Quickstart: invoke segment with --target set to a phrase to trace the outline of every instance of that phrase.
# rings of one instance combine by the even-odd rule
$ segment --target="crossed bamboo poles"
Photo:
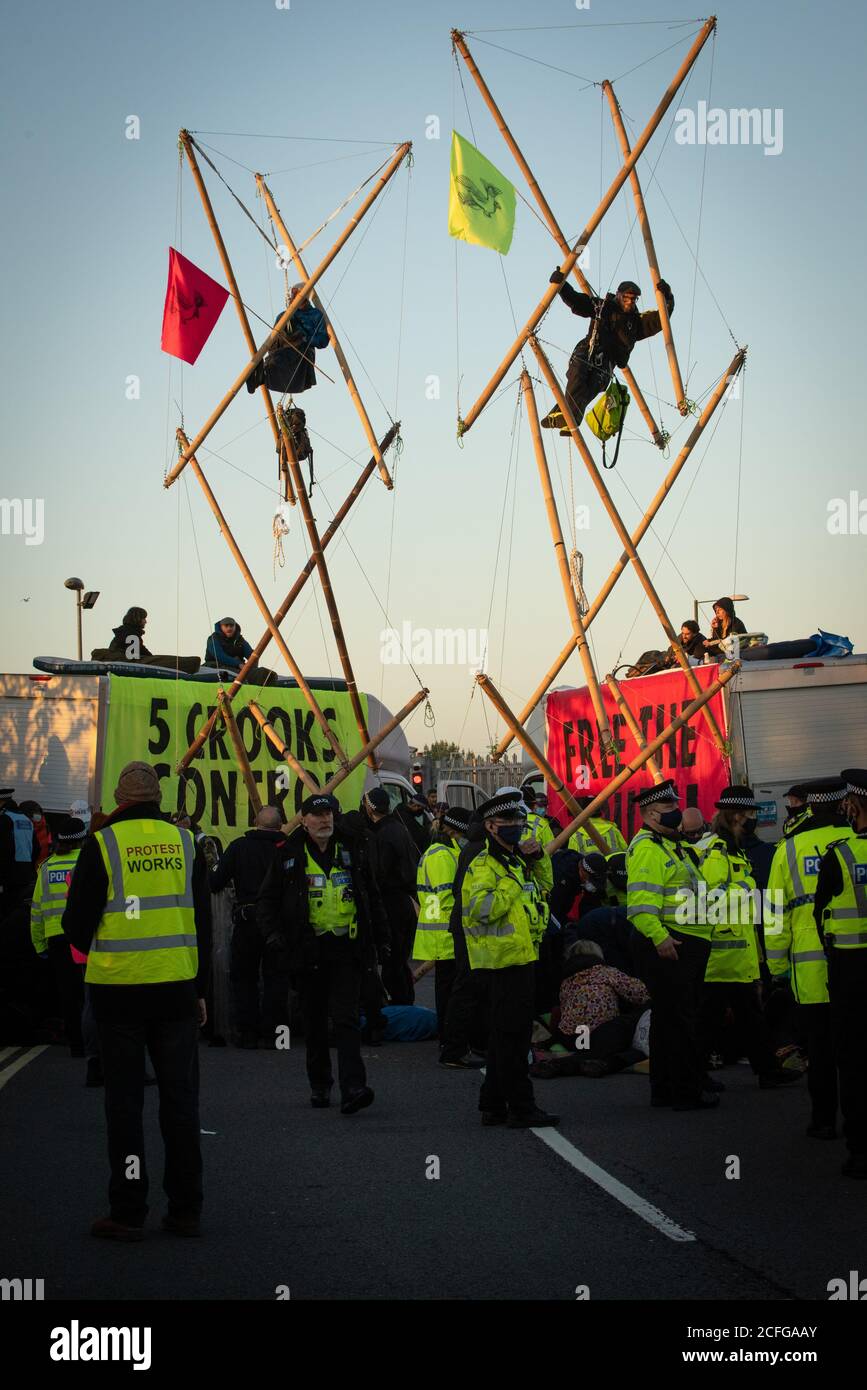
[[[177,432],[179,459],[163,481],[168,489],[187,465],[191,467],[266,624],[266,630],[228,689],[218,688],[216,709],[196,734],[175,770],[183,778],[220,718],[226,726],[254,813],[261,809],[261,800],[232,708],[234,698],[272,639],[276,644],[337,761],[338,769],[322,790],[332,791],[366,760],[372,771],[377,771],[376,747],[428,696],[423,688],[371,739],[351,663],[324,552],[375,470],[389,490],[394,485],[383,457],[400,432],[398,422],[378,441],[336,333],[326,315],[327,332],[373,455],[324,532],[320,535],[305,489],[290,430],[281,406],[276,411],[267,385],[261,386],[289,501],[299,504],[310,545],[310,557],[281,605],[273,614],[254,578],[198,460],[196,453],[256,367],[278,340],[304,300],[322,308],[313,288],[411,151],[411,141],[400,144],[376,184],[311,275],[307,271],[262,174],[255,175],[258,188],[304,282],[301,290],[281,315],[263,343],[257,348],[224,240],[196,156],[197,144],[189,132],[181,129],[179,141],[197,187],[237,311],[250,360],[192,441],[181,428]],[[318,572],[362,748],[350,757],[342,747],[280,631],[280,625],[314,570]],[[305,787],[318,791],[316,782],[278,735],[254,700],[248,706],[266,735]]]
[[[522,372],[521,385],[562,586],[572,628],[570,639],[523,709],[516,717],[487,677],[480,675],[477,680],[504,720],[508,730],[493,752],[499,759],[516,737],[549,781],[561,792],[569,809],[577,809],[576,803],[522,727],[574,650],[579,654],[598,725],[602,749],[612,753],[614,744],[602,694],[585,634],[628,563],[634,567],[695,698],[684,715],[702,714],[718,749],[726,756],[729,749],[708,702],[731,677],[731,671],[703,692],[651,579],[636,549],[731,383],[743,367],[747,351],[739,349],[712,392],[698,420],[633,535],[628,532],[584,440],[558,380],[535,335],[541,321],[560,289],[551,283],[481,394],[457,427],[461,436],[471,428],[526,345],[533,351],[584,464],[625,549],[586,615],[582,618],[571,577],[542,439],[534,392],[527,371]],[[677,407],[683,416],[689,412],[664,294],[657,287],[661,274],[636,165],[717,24],[715,15],[706,21],[634,146],[630,145],[612,83],[602,82],[624,162],[575,244],[571,248],[525,157],[512,134],[460,31],[452,31],[452,45],[463,59],[525,179],[551,233],[565,257],[559,269],[564,279],[572,273],[585,293],[594,293],[576,262],[622,187],[629,179],[653,284]],[[640,748],[627,776],[647,762],[656,781],[661,775],[652,755],[681,723],[677,721],[647,746],[613,676],[605,679]],[[623,372],[656,444],[662,446],[666,440],[629,369]],[[557,848],[575,827],[589,822],[590,811],[581,814],[555,843]],[[595,811],[621,782],[617,779],[592,803]],[[596,841],[592,826],[586,824],[589,835]]]

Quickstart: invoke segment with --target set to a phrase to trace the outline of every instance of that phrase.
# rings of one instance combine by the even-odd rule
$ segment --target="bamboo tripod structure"
[[[410,152],[410,142],[401,143],[376,183],[312,274],[307,273],[263,178],[257,174],[257,185],[305,280],[301,290],[283,312],[263,343],[257,348],[226,246],[194,152],[198,147],[189,132],[183,129],[178,140],[191,170],[235,305],[251,360],[192,441],[178,429],[179,459],[163,481],[166,488],[172,485],[186,466],[190,465],[267,626],[264,634],[227,691],[221,685],[214,712],[198,731],[176,768],[182,778],[220,719],[225,724],[254,812],[261,810],[261,800],[232,708],[232,700],[272,639],[277,645],[340,768],[332,782],[336,786],[366,758],[372,771],[378,770],[374,751],[383,738],[427,696],[427,690],[405,706],[401,716],[374,739],[370,737],[323,552],[376,468],[388,489],[394,486],[383,457],[399,433],[399,421],[378,441],[334,329],[326,318],[330,343],[334,348],[350,395],[372,451],[372,457],[322,536],[318,531],[282,408],[276,412],[268,385],[261,387],[285,482],[285,497],[295,505],[299,502],[310,542],[311,556],[280,608],[272,615],[198,461],[195,454],[256,367],[277,342],[286,325],[306,299],[319,306],[314,287]],[[361,753],[350,758],[340,744],[280,631],[280,625],[314,569],[318,571],[361,744]],[[318,790],[317,783],[280,740],[260,708],[251,701],[251,711],[302,783],[310,790]]]
[[[559,291],[553,284],[546,292],[483,392],[458,425],[459,437],[471,427],[526,344],[532,348],[587,469],[625,550],[583,620],[571,578],[539,427],[538,412],[528,373],[522,372],[521,387],[530,425],[545,505],[572,628],[570,640],[517,719],[499,697],[494,702],[508,726],[493,754],[500,758],[515,737],[527,748],[522,726],[574,650],[578,650],[599,730],[600,746],[610,753],[613,749],[612,735],[598,680],[587,645],[586,632],[623,570],[632,563],[696,699],[695,712],[701,711],[719,751],[725,755],[728,750],[720,728],[702,695],[700,686],[636,548],[746,357],[741,348],[721,379],[633,537],[626,530],[534,332]],[[576,261],[628,177],[655,292],[662,333],[678,410],[683,415],[689,413],[666,302],[658,286],[662,274],[635,165],[717,24],[713,16],[706,21],[634,147],[630,147],[615,91],[609,81],[603,83],[624,162],[575,245],[571,249],[526,159],[475,62],[460,31],[452,31],[453,50],[460,53],[520,170],[564,259],[560,268],[563,278],[572,273],[586,295],[595,296]],[[663,447],[668,436],[660,430],[629,368],[622,370],[656,444]],[[647,749],[636,722],[613,676],[605,679],[642,753]],[[662,776],[651,754],[648,760],[655,780]],[[491,697],[490,683],[481,682],[483,691]]]

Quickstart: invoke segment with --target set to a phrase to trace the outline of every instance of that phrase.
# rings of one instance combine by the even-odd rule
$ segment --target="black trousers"
[[[704,1062],[699,1035],[699,1019],[705,970],[710,949],[708,940],[681,932],[677,938],[677,961],[667,961],[660,957],[649,939],[642,937],[639,945],[642,973],[651,995],[650,1058],[650,1080],[652,1097],[663,1102],[669,1101],[673,1104],[690,1104],[700,1098],[704,1069]]]
[[[590,366],[585,356],[579,354],[576,348],[570,357],[565,393],[575,418],[576,424],[580,424],[587,406],[607,388],[612,375],[612,369],[610,363],[605,363],[600,366]]]
[[[409,894],[392,893],[382,895],[389,926],[391,956],[383,965],[382,980],[393,1004],[413,1004],[415,997],[414,981],[409,963],[418,920]]]
[[[437,1017],[439,1042],[443,1044],[445,1033],[445,1021],[458,967],[455,958],[436,960],[434,967],[435,1006]]]
[[[362,964],[348,954],[345,958],[333,957],[324,959],[317,965],[298,974],[300,1002],[304,1018],[307,1071],[311,1089],[328,1089],[334,1084],[329,1046],[329,1017],[333,1025],[338,1057],[338,1076],[343,1100],[366,1084],[366,1074],[361,1054],[360,1003],[362,979]]]
[[[807,1080],[812,1108],[812,1123],[816,1125],[835,1125],[838,1105],[838,1089],[837,1070],[831,1024],[831,1007],[829,1003],[798,1005],[797,1022],[805,1037],[808,1061]]]
[[[852,1154],[867,1155],[867,1032],[864,1027],[867,1016],[867,950],[860,948],[841,949],[831,946],[827,949],[832,1036],[839,1079],[840,1108],[843,1116],[846,1144]]]
[[[127,1225],[143,1225],[148,1211],[147,1199],[149,1184],[144,1151],[143,1121],[145,1053],[149,1052],[159,1089],[159,1122],[165,1149],[164,1187],[171,1216],[197,1217],[202,1208],[202,1163],[200,1142],[198,1028],[196,1016],[179,1020],[98,1024],[105,1082],[105,1105],[111,1173],[109,1189],[111,1217]]]
[[[277,1027],[288,1023],[288,1001],[289,979],[287,971],[275,971],[272,957],[264,949],[264,942],[254,920],[247,920],[238,915],[234,919],[230,953],[230,978],[235,1028],[238,1033],[266,1037],[273,1041]],[[260,1013],[260,970],[262,977],[262,1005]]]
[[[488,1047],[485,1076],[479,1094],[479,1110],[491,1112],[525,1114],[535,1109],[535,1098],[528,1071],[535,998],[535,966],[531,963],[492,970],[472,972],[489,976],[490,1006]]]
[[[760,1076],[767,1076],[777,1068],[770,1028],[762,1010],[757,983],[735,982],[706,982],[703,988],[700,1021],[700,1034],[705,1065],[717,1042],[727,1009],[731,1009],[742,1047],[755,1073]]]
[[[84,1003],[83,977],[79,966],[73,961],[67,937],[62,934],[48,938],[47,945],[51,965],[57,987],[63,1014],[65,1034],[70,1048],[79,1049],[83,1047],[82,1014]]]
[[[464,932],[460,929],[452,933],[455,943],[455,970],[443,1023],[441,1060],[456,1061],[465,1056],[471,1045],[482,1051],[487,1046],[490,984],[489,977],[492,972],[470,969]]]

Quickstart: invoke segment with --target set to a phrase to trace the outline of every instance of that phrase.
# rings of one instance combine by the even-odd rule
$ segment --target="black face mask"
[[[658,818],[660,826],[669,829],[675,830],[680,826],[682,819],[682,813],[680,809],[676,809],[666,812],[660,813]]]
[[[757,817],[749,817],[743,823],[743,831],[746,836],[751,836],[755,831],[757,824]]]

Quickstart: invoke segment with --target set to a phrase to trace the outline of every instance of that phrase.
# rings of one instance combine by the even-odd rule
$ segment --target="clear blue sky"
[[[179,126],[201,132],[223,174],[258,216],[251,170],[273,173],[270,183],[296,241],[305,238],[402,138],[414,141],[414,169],[399,172],[369,228],[362,226],[322,283],[378,433],[399,416],[406,444],[392,495],[373,479],[329,559],[359,683],[395,709],[417,688],[409,668],[380,663],[381,601],[396,626],[490,629],[489,671],[518,706],[569,631],[526,427],[512,440],[517,377],[458,447],[455,439],[457,338],[465,412],[515,335],[499,257],[490,250],[458,245],[446,236],[449,134],[453,121],[525,193],[520,175],[464,69],[468,114],[450,51],[450,26],[480,33],[468,41],[567,234],[580,231],[618,165],[610,121],[595,80],[613,77],[634,138],[645,122],[700,25],[629,22],[689,19],[688,7],[606,0],[579,11],[566,0],[357,4],[218,0],[120,5],[93,0],[87,6],[17,7],[5,17],[5,279],[3,497],[45,499],[45,543],[1,536],[4,669],[27,672],[33,654],[74,654],[73,600],[61,583],[75,573],[102,595],[85,622],[85,648],[104,644],[130,603],[148,608],[151,649],[201,655],[213,620],[231,611],[254,642],[263,625],[191,474],[167,493],[161,483],[180,404],[192,435],[246,360],[231,303],[194,368],[180,369],[159,351],[168,246],[172,243],[219,280],[223,274],[188,171],[182,174],[182,219],[176,219]],[[865,200],[862,167],[864,13],[850,4],[720,0],[719,29],[639,166],[663,270],[678,296],[673,327],[692,396],[702,393],[733,355],[731,332],[751,349],[742,396],[727,405],[706,457],[701,445],[658,519],[670,556],[650,534],[642,551],[675,624],[692,613],[692,595],[750,594],[743,618],[778,639],[810,634],[818,625],[847,634],[864,650],[864,536],[828,534],[828,501],[866,488],[860,433]],[[307,555],[300,515],[293,513],[284,569],[272,574],[275,454],[259,398],[242,393],[215,430],[200,458],[268,599],[277,606]],[[318,518],[323,529],[368,453],[342,384],[325,378],[301,403],[315,432]],[[783,148],[677,145],[672,114],[709,97],[712,106],[782,109]],[[282,280],[264,243],[210,171],[205,171],[246,303],[267,321],[281,304]],[[625,574],[592,630],[601,672],[627,654],[665,643],[634,576]],[[432,692],[437,734],[480,749],[496,724],[462,667],[419,667]],[[591,243],[589,279],[602,290],[628,275],[653,294],[627,188]],[[538,300],[559,254],[537,219],[520,200],[513,249],[501,264],[519,323]],[[666,468],[634,411],[610,488],[631,527]],[[340,673],[326,613],[310,584],[283,629],[307,674]],[[590,505],[590,528],[578,536],[592,598],[621,549],[580,466],[575,466],[574,501]],[[631,365],[672,431],[679,423],[660,339],[636,349]],[[540,331],[560,372],[582,325],[557,301]],[[558,439],[551,461],[567,525],[569,451]],[[307,252],[312,263],[348,215],[344,211]],[[407,732],[418,745],[429,736],[418,714]],[[125,139],[127,116],[140,117],[141,139]],[[141,378],[140,400],[124,396],[130,375]],[[505,487],[514,442],[518,489]],[[441,139],[424,138],[430,115],[440,119]],[[429,377],[440,377],[440,400],[426,399]],[[693,286],[700,205],[699,276]],[[319,364],[339,378],[331,352]]]

